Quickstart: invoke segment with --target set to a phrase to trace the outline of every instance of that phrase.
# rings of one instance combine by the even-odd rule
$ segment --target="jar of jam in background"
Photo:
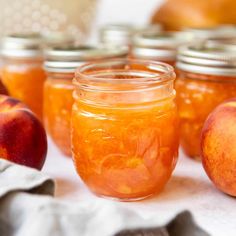
[[[174,66],[176,62],[177,50],[179,46],[189,41],[189,36],[187,33],[179,32],[156,32],[152,31],[154,32],[144,32],[138,33],[134,36],[132,45],[131,54],[133,58],[138,59],[144,59],[164,62]]]
[[[43,90],[43,86],[46,76],[42,67],[43,60],[41,46],[42,48],[42,38],[37,34],[16,34],[14,35],[6,36],[2,42],[2,49],[1,51],[3,59],[2,77],[2,81],[9,93],[9,95],[23,102],[39,117],[37,118],[42,119]]]
[[[71,146],[70,129],[71,111],[73,103],[73,99],[72,95],[74,87],[72,83],[74,76],[75,69],[86,62],[107,58],[111,58],[126,57],[128,52],[126,48],[118,48],[114,47],[112,48],[98,47],[82,46],[66,45],[68,46],[52,47],[45,51],[45,60],[44,67],[47,73],[47,79],[44,86],[44,120],[45,126],[49,134],[59,149],[67,156],[71,156]]]
[[[125,201],[131,201],[145,198],[161,191],[169,179],[175,166],[178,153],[178,117],[175,101],[175,91],[173,87],[175,75],[172,67],[166,64],[149,61],[143,61],[127,59],[107,60],[82,66],[76,71],[74,101],[72,116],[72,146],[73,158],[77,171],[87,186],[97,195]]]
[[[181,143],[184,151],[189,157],[198,159],[200,155],[200,136],[202,127],[209,113],[218,105],[225,100],[231,98],[236,97],[236,52],[226,50],[222,47],[208,47],[205,45],[191,46],[187,46],[180,48],[179,52],[177,65],[178,73],[178,77],[175,84],[177,93],[177,97],[176,99],[179,111],[180,121],[180,131]]]
[[[128,24],[110,24],[106,25],[101,28],[99,34],[100,42],[106,45],[125,46],[129,46],[131,45],[133,36],[138,32],[144,32],[142,31],[148,32],[146,31],[150,32],[154,31],[159,32],[162,30],[162,26],[158,24],[153,25],[149,25],[141,27],[136,26]]]

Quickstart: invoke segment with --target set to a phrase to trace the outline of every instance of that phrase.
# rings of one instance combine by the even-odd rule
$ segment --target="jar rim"
[[[147,60],[140,60],[127,58],[125,59],[99,60],[98,62],[88,63],[81,66],[76,70],[75,74],[74,83],[77,85],[86,84],[86,82],[95,82],[93,83],[99,82],[113,84],[123,84],[147,86],[152,85],[159,86],[166,82],[173,81],[175,78],[175,74],[174,70],[172,66],[165,63]],[[85,72],[91,71],[97,67],[104,68],[104,73],[110,73],[110,77],[104,77],[102,73],[98,76],[95,76],[95,73],[91,74]],[[115,72],[121,72],[122,70],[127,73],[123,73],[121,76],[125,78],[115,77]],[[133,65],[140,66],[147,69],[138,69],[126,68]],[[126,67],[117,71],[114,67],[112,70],[112,66],[118,66],[123,65]],[[134,75],[133,77],[131,73],[133,71]],[[129,75],[129,78],[125,77]]]

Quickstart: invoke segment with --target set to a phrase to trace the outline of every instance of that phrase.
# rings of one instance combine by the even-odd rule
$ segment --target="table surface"
[[[220,192],[214,187],[206,175],[202,167],[201,163],[188,159],[180,152],[180,157],[172,177],[166,186],[163,192],[157,196],[138,202],[127,203],[121,202],[114,203],[133,210],[146,219],[155,217],[160,224],[164,224],[182,210],[188,209],[192,212],[197,223],[201,226],[213,236],[236,236],[236,204],[235,199]],[[43,171],[56,180],[56,190],[55,197],[61,199],[80,204],[93,202],[100,199],[89,192],[76,173],[71,159],[62,155],[49,139],[49,148],[48,157]],[[103,204],[110,200],[101,199]]]
[[[200,163],[189,159],[180,152],[180,157],[176,168],[172,177],[161,194],[150,199],[138,202],[128,203],[116,202],[114,203],[136,211],[142,217],[146,219],[155,218],[160,225],[165,223],[181,211],[187,209],[192,212],[197,223],[201,226],[213,236],[236,236],[236,204],[235,199],[228,196],[220,192],[215,188],[206,175]],[[76,173],[71,159],[63,156],[55,147],[49,139],[49,151],[47,160],[43,171],[48,174],[56,180],[56,198],[78,203],[79,204],[96,202],[100,199],[89,192]],[[160,4],[164,0],[128,0],[124,2],[119,0],[101,0],[94,26],[94,30],[100,25],[110,22],[123,22],[138,23],[142,24],[148,21],[156,6]],[[108,200],[101,199],[101,204],[106,204]],[[127,14],[119,14],[124,11]],[[133,9],[134,3],[136,7]]]

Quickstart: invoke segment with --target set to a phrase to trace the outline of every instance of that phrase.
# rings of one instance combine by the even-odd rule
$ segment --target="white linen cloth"
[[[138,217],[136,213],[118,206],[112,203],[104,205],[100,205],[96,200],[93,204],[84,204],[65,202],[59,200],[55,200],[52,196],[54,192],[54,181],[41,172],[2,160],[0,160],[0,236],[46,236],[74,236],[78,235],[83,236],[102,236],[111,235],[127,226],[138,225],[142,225],[142,220]],[[105,227],[107,223],[110,227]]]
[[[53,198],[55,184],[53,180],[43,173],[33,169],[17,165],[4,160],[0,160],[0,235],[3,236],[89,236],[112,236],[122,230],[126,230],[122,233],[116,234],[121,236],[128,235],[132,236],[136,235],[179,236],[188,236],[190,231],[192,236],[208,236],[192,222],[190,213],[185,213],[172,222],[168,229],[163,227],[159,228],[145,229],[151,226],[156,227],[157,223],[156,218],[145,220],[134,211],[111,201],[105,201],[98,199],[86,202],[64,201]],[[128,231],[126,229],[134,229],[144,227],[141,231]],[[172,232],[169,235],[168,231]]]

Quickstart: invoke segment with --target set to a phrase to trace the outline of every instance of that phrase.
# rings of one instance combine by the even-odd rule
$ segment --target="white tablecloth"
[[[135,211],[145,219],[155,219],[155,223],[162,225],[175,216],[179,212],[186,209],[190,210],[193,214],[197,223],[210,234],[214,236],[236,236],[236,202],[235,198],[230,197],[218,191],[212,184],[206,175],[200,163],[191,160],[180,154],[179,161],[172,177],[163,192],[157,196],[143,201],[130,203],[118,202],[114,204],[119,204]],[[75,202],[83,204],[96,203],[106,206],[111,201],[99,198],[89,192],[76,173],[71,159],[61,155],[54,145],[49,140],[49,151],[47,160],[43,170],[47,174],[56,179],[56,198],[63,199],[71,202]]]

